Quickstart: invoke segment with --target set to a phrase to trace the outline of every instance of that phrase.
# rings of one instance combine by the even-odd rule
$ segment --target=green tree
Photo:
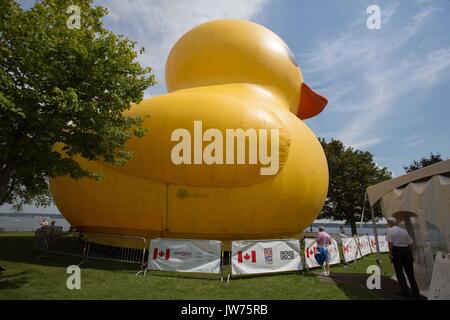
[[[101,19],[108,13],[105,8],[94,6],[92,0],[44,0],[36,2],[30,10],[24,10],[13,0],[1,0],[0,6],[0,204],[7,203],[18,205],[35,201],[39,204],[48,204],[50,200],[48,190],[48,177],[66,175],[76,178],[86,177],[98,178],[97,173],[84,171],[73,158],[78,155],[90,160],[100,160],[120,166],[133,155],[124,149],[126,141],[132,136],[143,136],[142,118],[123,117],[123,112],[142,100],[144,90],[155,83],[151,69],[142,67],[137,60],[138,54],[142,54],[143,49],[135,50],[135,43],[104,28]],[[64,147],[62,154],[54,151],[54,143],[62,143]],[[76,15],[79,11],[79,20]]]
[[[439,153],[433,154],[435,153],[429,153],[431,154],[427,157],[423,157],[419,160],[414,160],[409,166],[405,166],[403,167],[406,173],[409,173],[425,167],[442,161],[442,157]]]
[[[385,168],[378,167],[373,160],[372,154],[344,146],[342,142],[334,139],[327,143],[324,139],[319,139],[326,154],[328,163],[330,176],[329,189],[326,202],[319,218],[330,218],[341,221],[345,219],[345,223],[351,225],[352,234],[357,234],[356,222],[361,220],[365,191],[370,186],[391,178],[391,173]],[[381,216],[381,212],[379,209],[374,211],[376,216]],[[365,214],[364,221],[370,220],[370,214]],[[370,210],[367,202],[366,205],[366,210]]]

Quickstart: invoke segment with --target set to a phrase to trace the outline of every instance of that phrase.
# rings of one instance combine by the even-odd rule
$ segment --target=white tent
[[[450,253],[450,159],[441,162],[368,188],[367,191],[371,209],[379,202],[385,219],[391,216],[396,217],[409,232],[415,241],[414,247],[415,269],[416,279],[421,290],[427,291],[430,285],[434,262],[433,254],[438,250]]]

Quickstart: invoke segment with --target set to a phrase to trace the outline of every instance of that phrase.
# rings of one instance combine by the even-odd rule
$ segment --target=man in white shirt
[[[411,292],[414,298],[420,297],[420,292],[415,279],[414,274],[413,263],[414,261],[412,251],[410,247],[413,243],[413,240],[407,231],[397,226],[397,220],[392,217],[387,219],[389,229],[386,231],[386,239],[388,242],[390,258],[394,265],[395,272],[400,289],[400,295],[405,296],[410,296],[408,287],[404,273],[405,272],[411,287]]]

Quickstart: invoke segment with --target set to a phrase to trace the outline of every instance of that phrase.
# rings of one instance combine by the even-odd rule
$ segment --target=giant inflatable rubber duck
[[[134,157],[124,167],[116,167],[103,163],[79,159],[80,164],[87,169],[101,173],[106,177],[99,181],[88,179],[75,180],[68,177],[51,178],[50,183],[55,203],[66,219],[79,230],[84,232],[153,237],[221,240],[295,238],[317,217],[324,203],[328,185],[328,169],[326,159],[319,141],[303,120],[316,116],[324,109],[327,100],[304,84],[301,71],[290,49],[277,35],[261,25],[241,20],[216,20],[199,25],[181,37],[170,52],[166,66],[166,83],[169,94],[148,98],[126,112],[131,116],[146,116],[143,126],[149,130],[143,138],[131,138],[126,148],[134,152]]]

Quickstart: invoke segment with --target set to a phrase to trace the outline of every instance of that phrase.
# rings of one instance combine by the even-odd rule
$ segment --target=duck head
[[[246,83],[260,85],[283,98],[289,110],[301,119],[308,119],[320,113],[326,107],[327,99],[315,92],[304,83],[301,71],[292,52],[283,40],[270,30],[260,25],[248,21],[223,19],[211,21],[198,26],[182,36],[172,49],[167,60],[166,69],[166,85],[169,92],[189,88],[234,83]]]

